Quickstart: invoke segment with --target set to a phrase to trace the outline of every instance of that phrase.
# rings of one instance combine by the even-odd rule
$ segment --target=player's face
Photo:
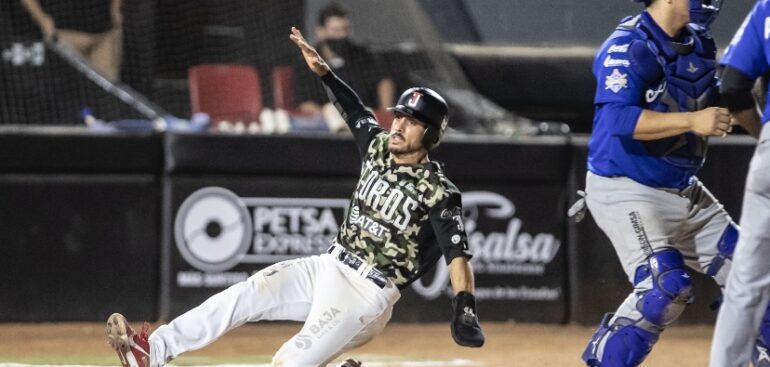
[[[690,10],[690,0],[674,0],[672,4],[673,6],[673,11],[677,17],[677,18],[681,19],[685,22],[689,22],[690,16],[689,12]]]
[[[425,124],[415,118],[399,114],[397,114],[392,123],[388,146],[390,153],[397,155],[416,152],[423,149],[422,143],[422,139],[426,129]]]
[[[327,18],[323,31],[325,38],[331,40],[344,39],[348,37],[350,28],[350,21],[344,17],[334,16]]]

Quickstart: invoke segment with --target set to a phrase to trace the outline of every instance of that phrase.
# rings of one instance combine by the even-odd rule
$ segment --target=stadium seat
[[[218,123],[222,121],[241,122],[247,123],[260,120],[260,113],[262,109],[262,94],[259,75],[255,68],[247,65],[229,64],[203,64],[191,67],[188,71],[188,79],[192,112],[204,112],[209,114],[213,122]]]
[[[381,127],[385,129],[390,130],[394,116],[393,112],[389,111],[384,108],[378,108],[373,111],[376,119],[377,119],[378,123]]]
[[[295,108],[293,94],[293,68],[289,65],[281,65],[273,68],[272,73],[273,97],[275,109],[282,109],[291,112],[293,112]]]
[[[276,109],[281,109],[287,111],[292,115],[297,115],[297,107],[294,102],[293,95],[293,68],[289,65],[280,65],[273,68],[272,73],[273,97],[274,105]],[[392,112],[388,111],[384,108],[380,108],[372,110],[380,126],[389,130],[394,116]]]

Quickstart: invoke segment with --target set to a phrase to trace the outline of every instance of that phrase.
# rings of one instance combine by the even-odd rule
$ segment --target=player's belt
[[[327,251],[333,257],[354,270],[367,279],[371,281],[380,288],[384,288],[388,281],[388,277],[379,270],[373,267],[364,261],[352,252],[337,244],[333,244]]]

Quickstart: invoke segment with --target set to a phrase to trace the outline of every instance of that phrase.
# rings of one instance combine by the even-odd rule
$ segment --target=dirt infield
[[[580,355],[593,329],[587,327],[501,323],[484,323],[487,343],[482,349],[468,349],[453,345],[447,324],[391,324],[376,340],[348,354],[364,358],[403,357],[412,360],[448,360],[461,359],[472,361],[476,366],[581,366]],[[98,364],[111,363],[112,351],[107,347],[103,324],[65,323],[61,324],[0,324],[0,362],[83,364]],[[248,363],[250,357],[261,363],[299,328],[299,324],[263,324],[244,326],[233,331],[211,345],[199,351],[188,353],[186,357],[214,357],[230,363]],[[665,332],[644,366],[681,367],[707,365],[712,326],[678,326],[674,325]]]

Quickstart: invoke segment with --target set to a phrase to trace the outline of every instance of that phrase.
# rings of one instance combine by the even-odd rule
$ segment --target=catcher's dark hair
[[[331,2],[319,11],[318,20],[318,26],[324,26],[329,18],[334,17],[347,18],[347,11],[339,4],[335,2]]]

